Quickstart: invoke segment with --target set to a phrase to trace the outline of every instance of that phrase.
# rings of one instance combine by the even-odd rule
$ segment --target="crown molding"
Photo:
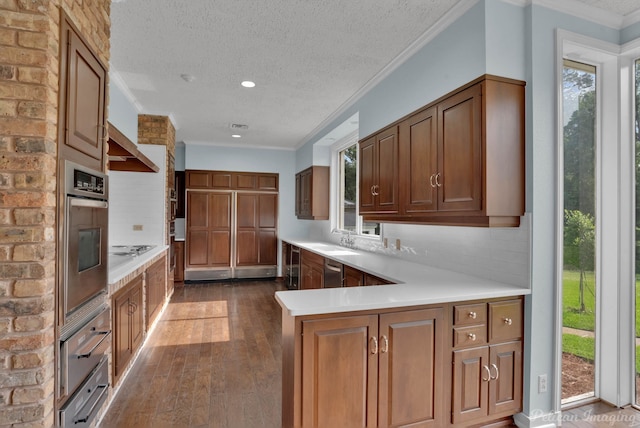
[[[392,60],[380,71],[342,104],[329,116],[317,126],[298,144],[294,147],[297,149],[303,146],[313,139],[320,131],[334,121],[351,107],[366,94],[422,48],[479,2],[481,0],[462,0],[457,3],[429,28],[417,39]]]
[[[109,75],[110,83],[114,83],[120,90],[127,99],[134,107],[139,114],[142,113],[143,109],[142,106],[127,86],[119,72],[111,64],[110,66]]]
[[[217,147],[227,147],[236,149],[269,150],[294,151],[297,149],[290,147],[263,146],[257,145],[245,145],[241,143],[219,143],[207,141],[184,141],[183,139],[182,143],[186,146],[194,146]]]
[[[560,1],[554,0],[530,0],[530,4],[540,6],[583,19],[618,30],[624,29],[624,16],[592,6],[576,0],[564,0]]]

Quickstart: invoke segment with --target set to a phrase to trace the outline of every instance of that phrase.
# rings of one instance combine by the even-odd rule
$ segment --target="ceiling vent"
[[[241,124],[232,123],[231,122],[230,127],[232,130],[248,130],[249,128],[249,126],[245,124]]]

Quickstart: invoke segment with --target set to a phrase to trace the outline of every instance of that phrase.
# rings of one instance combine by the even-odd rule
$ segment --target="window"
[[[357,143],[350,141],[346,147],[338,151],[339,177],[338,208],[338,214],[337,229],[355,234],[361,235],[380,236],[380,223],[370,222],[364,222],[358,212],[358,160],[357,162],[358,148]]]
[[[596,67],[589,65],[565,60],[563,70],[563,195],[564,205],[562,293],[563,322],[562,345],[562,402],[594,396],[596,351],[595,341],[596,323],[596,233],[596,123]]]

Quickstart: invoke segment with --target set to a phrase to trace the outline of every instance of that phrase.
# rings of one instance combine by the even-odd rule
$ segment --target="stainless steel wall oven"
[[[111,345],[110,309],[107,303],[108,279],[108,177],[104,174],[66,160],[61,171],[63,206],[59,222],[62,226],[59,241],[61,269],[59,277],[58,298],[57,398],[58,417],[57,426],[90,426],[108,395],[108,350]]]

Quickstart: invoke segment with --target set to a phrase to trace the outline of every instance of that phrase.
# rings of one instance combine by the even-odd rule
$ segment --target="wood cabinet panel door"
[[[131,343],[130,316],[131,306],[128,292],[120,292],[115,295],[113,300],[114,310],[114,337],[115,335],[113,354],[114,352],[114,380],[120,376],[131,356]]]
[[[399,196],[398,175],[398,141],[397,126],[393,128],[380,134],[376,137],[377,141],[377,153],[376,157],[377,177],[377,186],[374,190],[376,194],[374,198],[376,200],[377,212],[394,213],[398,211]]]
[[[322,268],[313,263],[309,263],[302,260],[300,266],[300,289],[318,289],[323,288],[324,280],[324,272]]]
[[[492,372],[492,379],[489,385],[489,413],[493,414],[501,412],[509,412],[516,413],[522,410],[522,345],[520,341],[490,346],[490,365]]]
[[[66,67],[63,76],[67,79],[63,84],[66,88],[65,98],[66,102],[65,116],[66,137],[63,141],[69,147],[97,161],[97,166],[92,162],[90,166],[102,170],[102,165],[105,138],[107,134],[105,119],[105,103],[106,71],[100,62],[83,42],[73,29],[69,28],[65,18],[63,21],[63,32],[68,43],[67,50]],[[80,161],[74,156],[69,156],[75,160]]]
[[[453,353],[453,372],[452,395],[452,422],[457,424],[470,421],[487,416],[488,412],[488,387],[491,375],[488,368],[489,348],[486,346],[482,347],[455,351]]]
[[[186,267],[228,266],[230,262],[231,236],[231,214],[232,194],[228,192],[209,192],[189,191],[187,195],[187,219],[186,226],[187,230]]]
[[[144,316],[143,305],[142,276],[140,276],[135,280],[136,284],[132,287],[130,296],[131,302],[133,306],[131,318],[131,352],[134,354],[142,342],[144,334]]]
[[[401,208],[402,214],[412,214],[437,211],[437,189],[436,176],[438,172],[436,109],[430,108],[411,117],[401,123],[399,133],[399,161]]]
[[[360,286],[364,285],[363,272],[348,265],[343,265],[344,286],[348,287],[353,286]]]
[[[258,196],[259,205],[258,203],[259,214],[258,223],[258,227],[262,229],[275,229],[277,226],[277,209],[278,195],[274,194],[262,194]]]
[[[482,120],[481,85],[477,84],[447,99],[438,105],[438,134],[439,165],[438,170],[440,174],[438,178],[439,206],[439,211],[476,211],[482,208],[483,173],[482,168]]]
[[[378,427],[398,427],[402,426],[423,427],[441,427],[446,419],[444,377],[443,373],[445,342],[444,338],[447,327],[445,323],[444,308],[429,309],[394,313],[380,315],[379,334],[379,392]]]
[[[262,228],[259,232],[259,243],[258,264],[269,265],[277,265],[277,230],[262,230]]]
[[[212,176],[210,172],[206,171],[186,171],[186,188],[210,188],[212,184],[211,181]]]
[[[309,428],[342,427],[375,427],[377,423],[377,391],[378,363],[377,346],[373,344],[378,335],[378,318],[375,314],[340,318],[306,321],[302,322],[302,426]]]
[[[360,189],[359,196],[360,214],[375,212],[375,200],[373,187],[375,183],[375,165],[376,161],[375,150],[375,136],[359,143],[359,177]]]

